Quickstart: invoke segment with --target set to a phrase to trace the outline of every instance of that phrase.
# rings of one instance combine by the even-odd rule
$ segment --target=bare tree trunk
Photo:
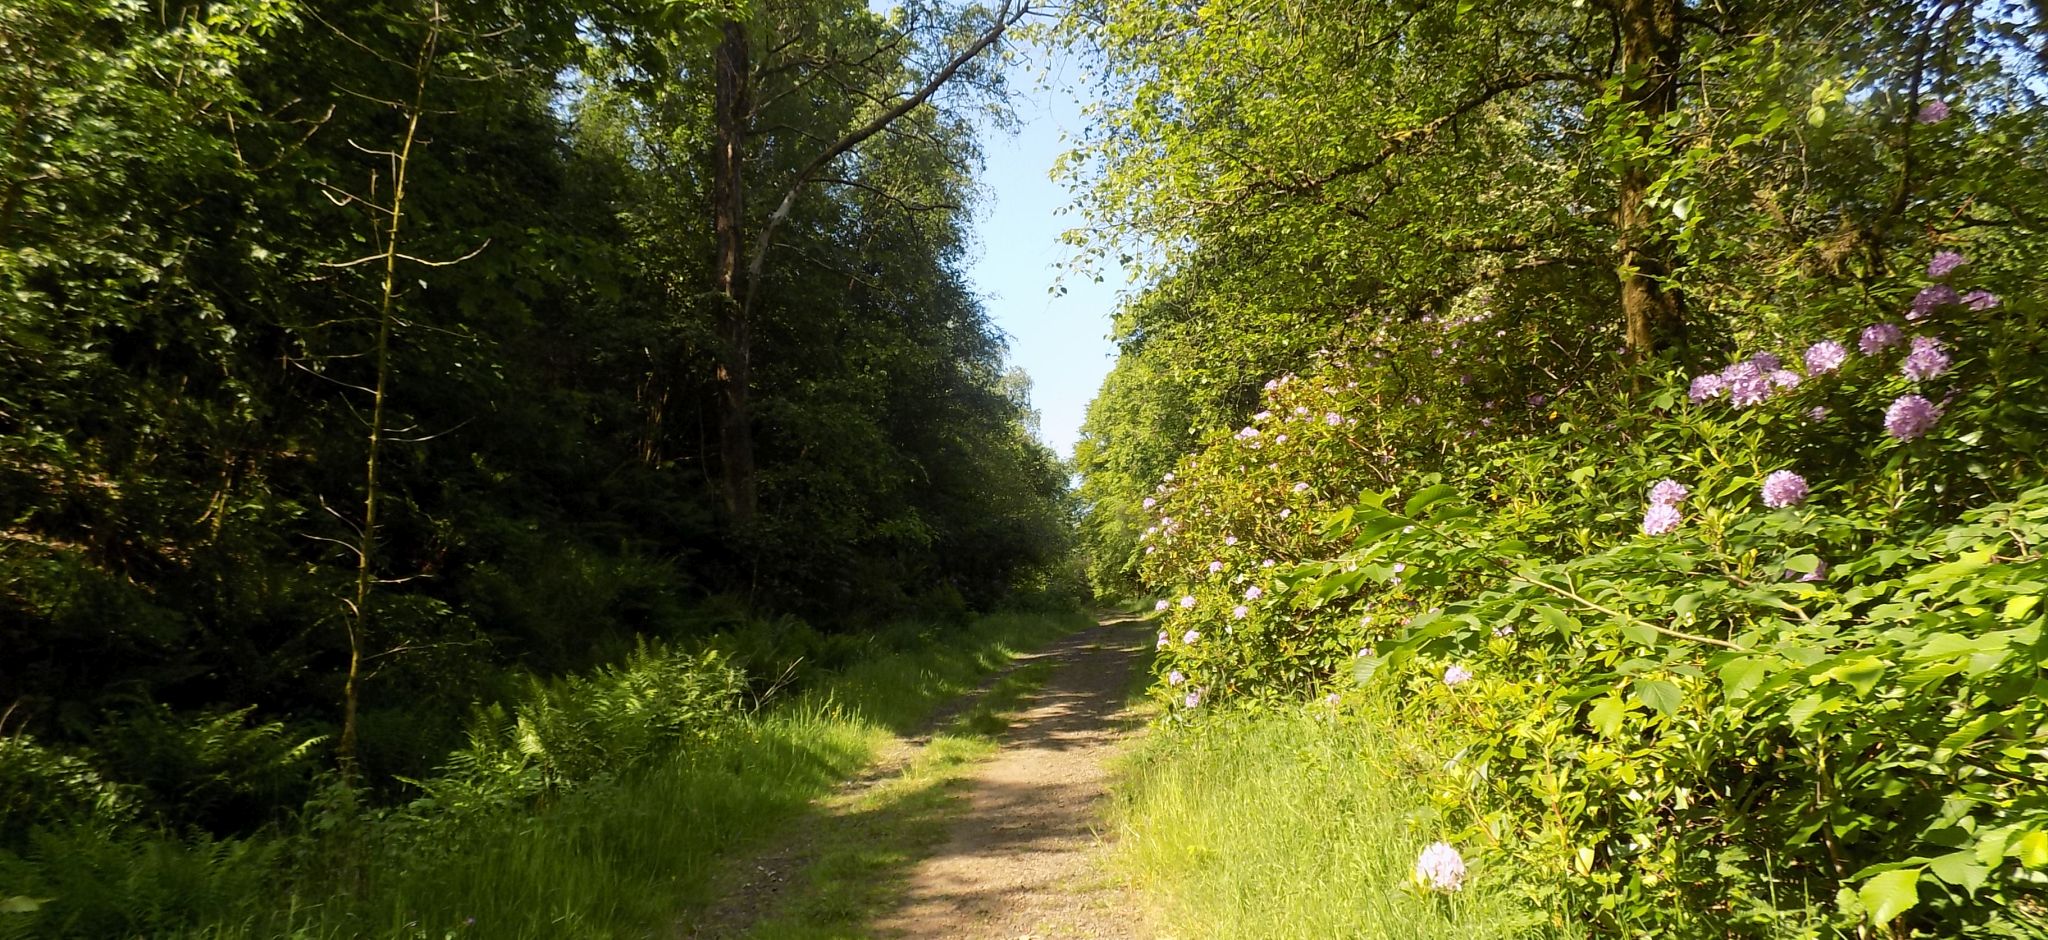
[[[358,775],[358,715],[365,645],[370,624],[370,597],[376,581],[375,562],[380,486],[380,463],[387,398],[394,319],[401,227],[411,153],[416,141],[440,31],[440,12],[436,5],[416,66],[417,81],[412,102],[404,110],[407,125],[398,150],[385,152],[391,160],[393,186],[381,255],[383,269],[376,341],[373,352],[375,372],[364,473],[364,514],[355,551],[358,567],[348,626],[349,662],[344,685],[343,719],[337,747],[337,757],[343,783],[352,786]]]
[[[1666,281],[1673,269],[1673,247],[1656,220],[1648,199],[1653,161],[1660,159],[1659,124],[1675,108],[1682,42],[1678,0],[1620,0],[1617,7],[1622,49],[1624,118],[1633,122],[1638,147],[1620,168],[1618,229],[1620,252],[1621,301],[1626,325],[1626,343],[1634,360],[1644,361],[1663,348],[1683,347],[1685,340],[1683,297]]]
[[[719,389],[719,424],[722,479],[727,510],[735,524],[750,523],[756,511],[755,467],[750,410],[751,302],[738,294],[743,245],[744,197],[742,173],[749,88],[749,49],[745,27],[737,21],[726,21],[714,58],[716,84],[713,212],[717,256],[714,289],[722,297],[716,325],[720,347],[716,378]]]

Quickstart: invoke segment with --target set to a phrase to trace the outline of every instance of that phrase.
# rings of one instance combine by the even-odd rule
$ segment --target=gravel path
[[[965,808],[953,824],[947,843],[911,871],[900,908],[874,923],[875,937],[1028,940],[1138,938],[1145,935],[1134,899],[1101,867],[1106,847],[1098,828],[1108,780],[1106,764],[1137,724],[1125,706],[1132,673],[1150,646],[1152,630],[1144,622],[1106,621],[1102,626],[1077,633],[1032,657],[1056,664],[1046,684],[1012,720],[999,753],[974,771]]]

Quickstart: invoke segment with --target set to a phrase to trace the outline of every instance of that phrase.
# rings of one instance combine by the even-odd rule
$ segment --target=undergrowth
[[[510,712],[479,715],[469,747],[409,805],[380,811],[349,807],[332,788],[291,827],[238,840],[80,820],[35,828],[18,850],[0,850],[0,938],[134,937],[255,938],[259,937],[550,938],[641,936],[666,932],[708,902],[720,859],[784,826],[820,795],[872,758],[880,745],[1024,650],[1086,623],[1079,616],[998,613],[957,629],[922,628],[808,682],[802,691],[749,707],[736,695],[722,711],[701,707],[702,722],[660,748],[647,743],[660,735],[632,724],[667,712],[636,713],[624,695],[599,708],[589,690],[637,688],[635,666],[539,690]],[[645,700],[673,689],[646,689]]]

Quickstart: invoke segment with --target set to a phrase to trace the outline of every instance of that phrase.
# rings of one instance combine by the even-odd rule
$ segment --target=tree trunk
[[[1619,0],[1618,12],[1622,49],[1624,119],[1631,121],[1636,146],[1620,168],[1618,227],[1620,257],[1621,301],[1626,323],[1626,343],[1633,358],[1642,362],[1664,348],[1684,347],[1685,321],[1682,296],[1666,281],[1673,269],[1673,248],[1648,203],[1648,190],[1655,176],[1651,167],[1665,156],[1661,122],[1676,106],[1682,39],[1678,17],[1680,0]]]
[[[743,245],[744,197],[742,170],[748,103],[748,39],[743,24],[727,20],[713,58],[716,80],[713,212],[717,257],[714,290],[722,296],[716,326],[721,348],[716,377],[719,388],[719,423],[722,479],[727,510],[734,523],[750,523],[756,509],[755,466],[751,432],[750,395],[750,304],[739,293]]]

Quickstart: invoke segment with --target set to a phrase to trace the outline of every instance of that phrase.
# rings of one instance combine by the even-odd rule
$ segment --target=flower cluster
[[[1650,493],[1650,504],[1646,509],[1641,528],[1644,535],[1657,536],[1665,535],[1676,530],[1682,522],[1682,515],[1678,507],[1689,494],[1689,489],[1683,484],[1667,478],[1654,485]]]
[[[1803,376],[1783,367],[1781,359],[1770,352],[1759,352],[1717,371],[1692,378],[1688,395],[1695,404],[1726,396],[1737,407],[1758,406],[1780,393],[1800,387]],[[1923,335],[1908,338],[1899,325],[1881,321],[1863,328],[1855,345],[1864,357],[1876,358],[1895,346],[1905,345],[1908,349],[1899,366],[1901,374],[1912,383],[1928,382],[1950,372],[1954,360],[1938,337]],[[1977,312],[1995,308],[2001,302],[1996,295],[1980,289],[1963,294],[1948,283],[1936,283],[1918,290],[1907,308],[1905,319],[1915,324],[1946,308],[1961,306]],[[1923,437],[1939,421],[1941,409],[1919,394],[1906,394],[1893,401],[1886,411],[1884,425],[1887,434],[1900,441]],[[1833,338],[1812,343],[1801,356],[1807,378],[1837,372],[1851,359],[1848,347]],[[1941,282],[1967,265],[1969,260],[1960,252],[1945,250],[1935,253],[1925,268],[1929,277]],[[1642,525],[1645,534],[1658,535],[1672,531],[1679,523],[1679,515],[1654,499]],[[1824,420],[1828,412],[1823,406],[1808,410],[1810,420]]]
[[[1438,841],[1425,848],[1418,858],[1414,872],[1415,883],[1426,890],[1446,892],[1454,892],[1461,889],[1467,875],[1467,868],[1461,855],[1455,847],[1446,842]]]

